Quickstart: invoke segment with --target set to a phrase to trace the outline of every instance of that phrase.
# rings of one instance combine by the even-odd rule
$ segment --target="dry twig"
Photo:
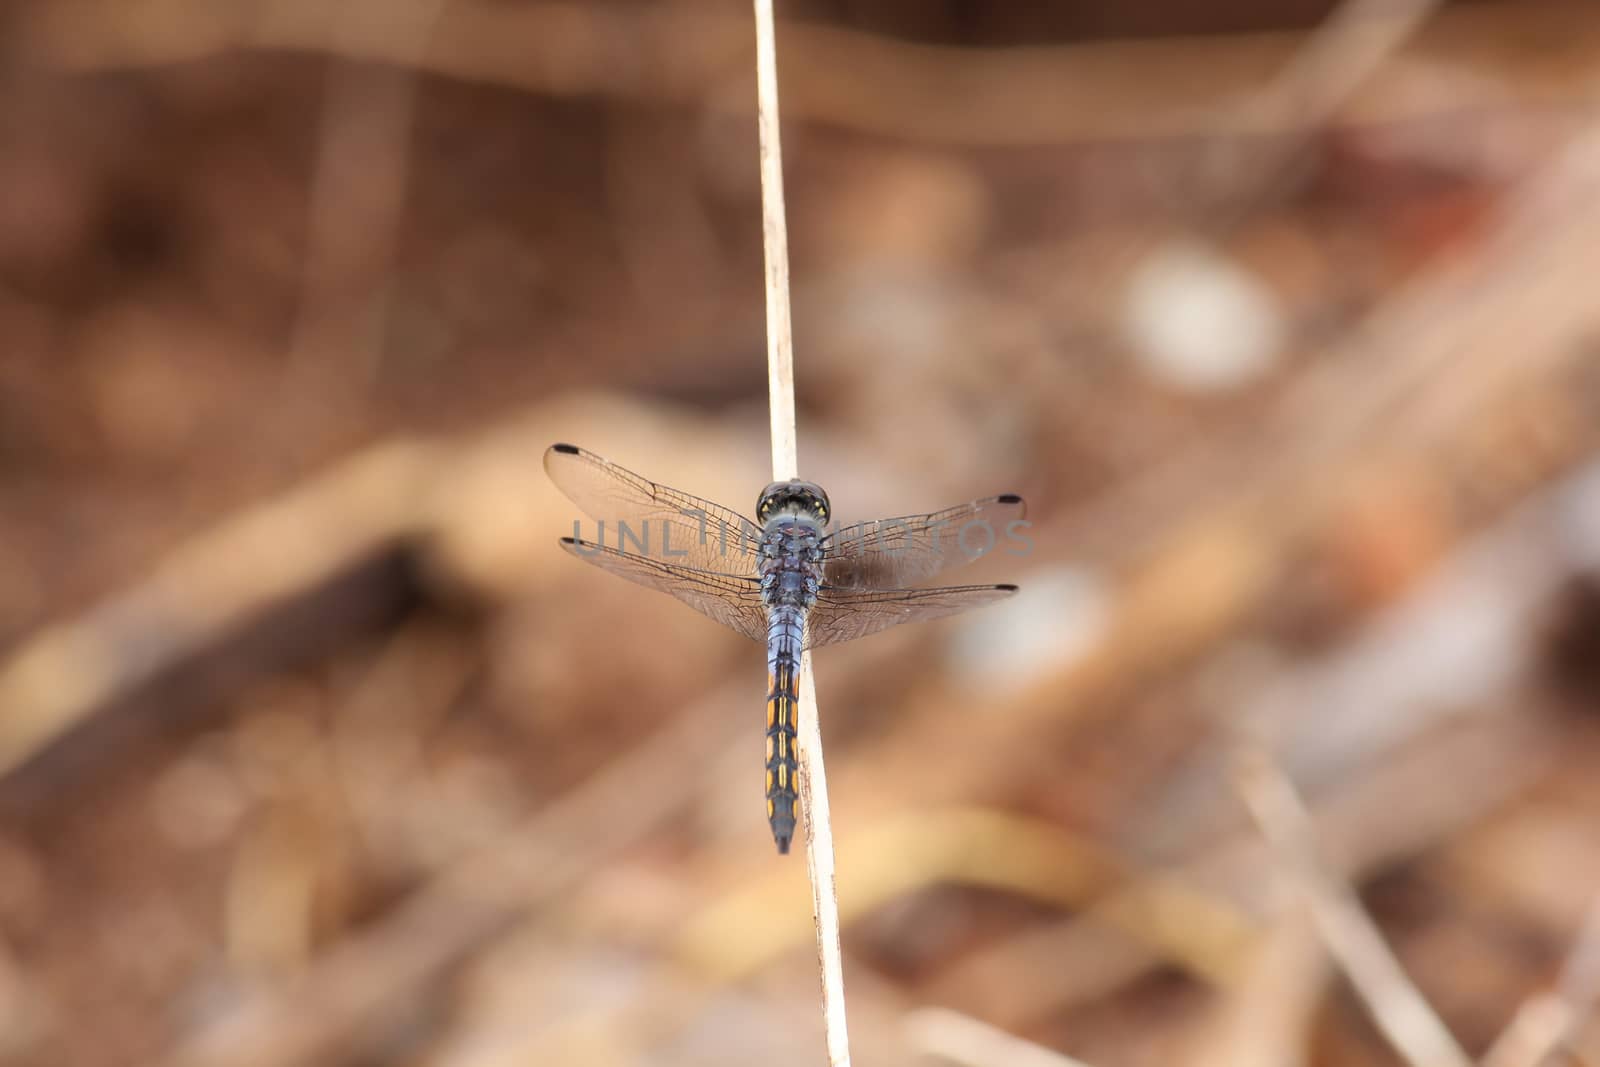
[[[971,1067],[1085,1067],[1082,1062],[1050,1049],[1040,1046],[965,1015],[944,1009],[922,1009],[907,1016],[906,1025],[916,1045],[927,1052],[949,1061]]]
[[[774,480],[787,480],[798,476],[787,238],[782,179],[782,164],[772,0],[755,0],[758,115],[767,313],[769,391]],[[821,736],[809,652],[801,653],[798,738],[801,765],[800,788],[822,983],[823,1014],[830,1063],[837,1067],[850,1064],[846,1023],[834,854]]]
[[[337,408],[365,395],[378,371],[395,251],[403,218],[410,167],[410,142],[419,71],[444,0],[406,0],[376,9],[356,5],[340,10],[331,33],[335,46],[319,125],[317,155],[311,189],[307,252],[299,304],[293,324],[283,384],[298,412]],[[402,61],[388,68],[343,62],[349,44],[376,34],[388,33]],[[289,437],[305,436],[299,420],[284,428]]]
[[[1187,1067],[1306,1067],[1311,1033],[1328,977],[1327,955],[1306,907],[1288,909],[1262,937],[1239,981],[1221,999],[1213,1023]]]
[[[1600,894],[1592,902],[1574,946],[1563,967],[1556,990],[1533,997],[1520,1008],[1510,1024],[1484,1056],[1483,1067],[1541,1067],[1579,1032],[1600,997]]]
[[[1237,780],[1239,791],[1262,833],[1310,907],[1320,935],[1389,1041],[1414,1067],[1471,1067],[1471,1062],[1407,976],[1348,885],[1336,878],[1317,856],[1311,819],[1293,785],[1264,754],[1252,753],[1240,762]]]

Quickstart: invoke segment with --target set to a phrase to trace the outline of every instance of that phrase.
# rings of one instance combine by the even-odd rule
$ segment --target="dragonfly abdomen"
[[[767,704],[766,759],[765,783],[768,817],[779,853],[788,853],[798,817],[798,766],[797,737],[799,655],[803,643],[804,615],[799,608],[780,606],[771,609],[769,617],[769,687]]]

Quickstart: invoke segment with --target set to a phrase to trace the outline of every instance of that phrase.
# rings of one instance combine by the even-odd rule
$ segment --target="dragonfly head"
[[[810,519],[825,527],[832,517],[831,506],[827,495],[817,484],[795,479],[787,481],[773,483],[765,488],[758,499],[756,513],[758,521],[764,525],[772,519],[790,515]]]

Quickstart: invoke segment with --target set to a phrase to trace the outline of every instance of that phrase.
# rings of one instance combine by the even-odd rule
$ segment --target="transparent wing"
[[[617,523],[625,523],[634,536],[642,538],[641,552],[662,560],[672,559],[680,567],[705,571],[755,575],[761,531],[752,521],[722,506],[648,480],[577,446],[557,443],[545,451],[544,466],[553,483],[591,519],[605,523],[605,533],[596,539],[625,548]]]
[[[971,585],[917,590],[878,589],[862,590],[822,588],[808,618],[806,646],[813,648],[845,642],[869,635],[902,623],[934,619],[999,601],[1013,595],[1018,588],[1013,585]]]
[[[943,570],[978,558],[1006,543],[1008,523],[1026,516],[1025,502],[1016,494],[1004,494],[922,515],[877,520],[840,529],[823,540],[823,573],[826,584],[844,589],[892,589],[909,587],[929,580]]]
[[[612,549],[592,542],[562,537],[562,545],[571,555],[642,586],[670,594],[702,614],[754,640],[766,642],[766,609],[761,599],[758,579],[694,569]]]

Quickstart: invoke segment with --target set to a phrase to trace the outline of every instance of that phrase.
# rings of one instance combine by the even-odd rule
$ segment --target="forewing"
[[[926,582],[945,569],[977,559],[1005,543],[1010,522],[1024,518],[1027,506],[1019,495],[1006,494],[959,505],[928,514],[878,520],[840,529],[823,540],[823,580],[829,585],[844,589],[900,589]]]
[[[562,537],[561,543],[568,553],[586,562],[638,584],[673,596],[702,614],[754,640],[766,642],[766,614],[757,579],[698,570],[620,551],[591,542]]]
[[[665,560],[670,558],[683,567],[704,571],[755,575],[761,532],[753,522],[731,510],[701,498],[650,481],[577,446],[557,443],[545,451],[544,466],[553,483],[591,519],[605,524],[605,532],[596,538],[625,548],[617,523],[625,523],[632,534],[646,538],[642,551]]]
[[[902,623],[935,619],[1002,600],[1017,592],[1015,585],[971,585],[917,590],[879,589],[862,590],[822,588],[807,621],[807,647],[820,647],[857,639]]]

